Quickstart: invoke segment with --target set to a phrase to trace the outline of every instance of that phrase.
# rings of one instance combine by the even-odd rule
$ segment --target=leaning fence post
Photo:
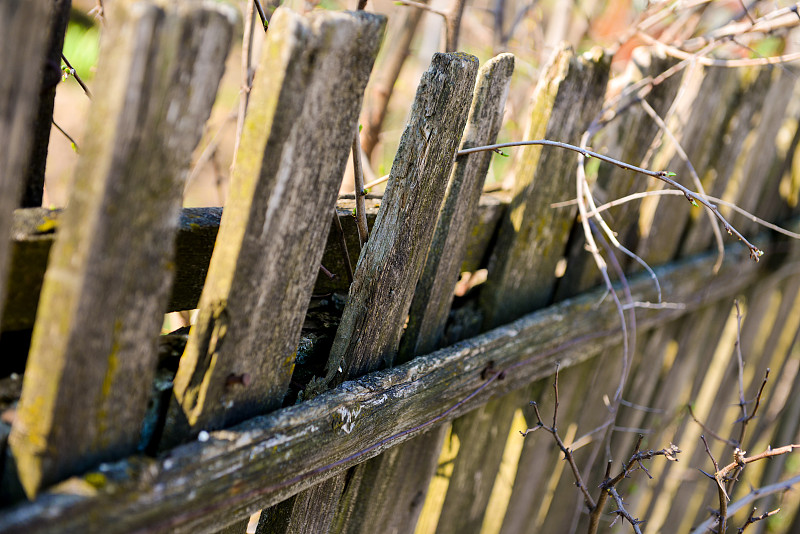
[[[36,97],[42,77],[41,68],[32,68],[31,65],[43,65],[45,44],[48,32],[40,28],[31,30],[37,24],[46,24],[50,17],[53,3],[48,0],[0,0],[0,55],[3,59],[3,74],[0,78],[0,165],[0,314],[6,293],[5,289],[11,245],[10,236],[14,210],[18,204],[21,186],[29,164],[29,151],[34,135],[34,122],[38,101]]]
[[[157,359],[157,342],[171,281],[173,240],[163,238],[176,232],[181,201],[182,179],[213,102],[229,46],[235,14],[229,9],[189,1],[166,10],[142,1],[129,6],[119,4],[106,32],[89,130],[97,133],[87,139],[76,173],[76,180],[45,278],[19,407],[9,440],[12,456],[26,494],[33,497],[42,487],[104,460],[119,458],[136,450]]]
[[[306,18],[283,8],[274,13],[250,98],[249,111],[237,157],[229,196],[199,306],[200,311],[175,379],[175,395],[163,448],[205,429],[215,429],[279,407],[290,383],[299,336],[324,249],[335,202],[363,95],[384,27],[384,17],[365,13],[314,13]]]

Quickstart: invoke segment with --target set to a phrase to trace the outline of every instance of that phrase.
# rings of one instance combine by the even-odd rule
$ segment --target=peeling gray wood
[[[576,208],[552,209],[549,204],[574,197],[577,160],[574,153],[537,146],[521,149],[515,172],[514,197],[502,223],[489,268],[488,278],[481,294],[481,308],[484,313],[484,328],[492,328],[552,302],[554,268],[564,254]],[[570,48],[564,47],[556,52],[544,69],[534,95],[525,139],[549,139],[578,144],[583,133],[600,109],[608,81],[610,59],[597,49],[585,56],[575,56]]]
[[[327,533],[330,529],[339,500],[346,483],[351,483],[343,476],[336,476],[328,479],[318,485],[314,491],[302,492],[271,508],[266,509],[262,512],[258,525],[256,534],[275,534],[292,533],[296,534],[317,533]]]
[[[203,429],[220,428],[275,408],[281,405],[294,367],[294,354],[324,248],[338,189],[345,164],[366,83],[383,33],[385,18],[373,14],[320,12],[303,17],[281,8],[273,16],[254,87],[232,181],[231,194],[223,218],[200,302],[198,322],[193,328],[175,380],[174,421],[187,421],[165,430],[165,446]]]
[[[175,233],[181,202],[182,179],[211,108],[231,39],[235,14],[227,8],[182,3],[167,10],[142,3],[123,10],[121,5],[106,34],[97,81],[98,90],[90,118],[90,128],[105,134],[90,137],[83,149],[70,204],[47,269],[19,408],[9,441],[20,480],[29,496],[45,486],[97,463],[129,454],[136,449],[149,391],[139,385],[151,382],[155,370],[158,338],[169,286],[173,248],[169,237]]]
[[[38,103],[37,95],[43,75],[39,67],[43,66],[48,32],[44,29],[54,7],[50,0],[1,0],[0,5],[0,55],[3,59],[4,75],[0,77],[0,164],[0,304],[4,301],[11,248],[9,239],[14,209],[18,204],[24,177],[29,164],[30,150],[34,137],[34,124]],[[32,30],[32,24],[40,24],[44,26]]]
[[[447,319],[473,219],[476,213],[491,154],[485,152],[458,159],[453,167],[423,271],[416,287],[397,361],[402,363],[419,354],[426,354],[437,348]],[[422,505],[440,453],[444,433],[440,430],[418,437],[403,445],[360,465],[357,469],[362,471],[359,485],[349,484],[334,532],[413,532]],[[495,143],[500,127],[514,63],[513,54],[502,54],[480,68],[465,130],[461,142],[461,149]]]
[[[22,330],[32,328],[50,249],[57,235],[64,210],[35,209],[15,210],[12,228],[12,246],[8,290],[0,331]],[[190,310],[196,308],[206,276],[218,232],[223,208],[186,208],[182,210],[176,239],[175,275],[166,311]],[[498,222],[508,204],[494,195],[482,195],[474,225],[470,231],[466,257],[462,266],[463,271],[474,271],[481,266]],[[329,233],[322,264],[338,276],[332,280],[323,274],[318,274],[313,293],[347,292],[349,286],[337,237]],[[353,201],[340,199],[337,204],[340,221],[343,227],[352,264],[356,264],[359,253],[355,222],[352,215]],[[380,199],[367,199],[367,215],[370,228],[374,225],[380,203]]]
[[[87,532],[97,528],[107,532],[206,532],[218,526],[223,515],[233,521],[266,506],[274,505],[300,491],[419,434],[433,417],[442,416],[435,425],[479,407],[493,396],[503,394],[550,375],[557,360],[563,369],[589,359],[607,347],[619,343],[620,329],[611,303],[597,304],[603,291],[595,291],[531,314],[485,334],[392,369],[378,372],[345,384],[310,401],[256,418],[231,429],[211,433],[210,439],[180,446],[158,460],[135,458],[107,468],[85,479],[73,478],[62,484],[62,490],[73,488],[69,494],[48,493],[33,503],[19,505],[0,514],[0,532]],[[690,313],[703,304],[729,298],[770,271],[750,260],[738,244],[730,246],[718,276],[708,276],[716,256],[708,253],[656,269],[666,292],[674,302],[687,304],[685,309],[640,310],[639,324],[640,332]],[[650,292],[650,278],[642,275],[630,279],[634,300]],[[498,370],[507,370],[503,377],[486,384],[484,371],[490,363]],[[800,271],[800,265],[795,261],[784,264],[783,270]]]
[[[392,364],[398,349],[403,327],[434,231],[435,222],[445,191],[456,151],[465,125],[478,68],[477,58],[461,53],[437,54],[421,80],[410,115],[410,120],[402,136],[379,214],[367,245],[362,251],[348,299],[333,345],[325,379],[311,388],[318,390],[332,381],[337,383]]]

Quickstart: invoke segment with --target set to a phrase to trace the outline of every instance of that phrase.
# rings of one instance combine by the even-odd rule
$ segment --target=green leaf
[[[697,202],[693,199],[691,199],[691,201],[692,205],[696,207],[698,206]]]
[[[678,175],[674,172],[672,172],[668,171],[667,173],[666,171],[666,176],[669,177],[674,177]]]
[[[78,153],[78,149],[77,145],[73,142],[72,141],[71,146],[72,148],[75,153]]]
[[[363,128],[363,125],[361,124],[359,124],[358,129],[358,130],[360,134]]]

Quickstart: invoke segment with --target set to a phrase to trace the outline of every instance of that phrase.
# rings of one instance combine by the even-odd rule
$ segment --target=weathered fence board
[[[84,479],[72,479],[64,484],[91,489],[89,497],[51,493],[34,502],[8,510],[0,518],[0,530],[7,532],[29,532],[37,528],[55,528],[64,531],[90,531],[94,526],[108,532],[130,532],[147,527],[148,531],[197,532],[217,527],[224,516],[230,522],[265,506],[273,505],[294,493],[416,435],[435,416],[444,421],[480,406],[490,395],[513,391],[536,379],[550,375],[556,360],[565,368],[592,357],[604,348],[619,342],[619,327],[615,313],[609,313],[609,303],[597,307],[601,290],[556,305],[455,346],[341,386],[317,398],[211,435],[207,442],[198,441],[175,449],[160,460],[143,459],[105,467],[101,472],[86,476],[96,484],[89,487]],[[707,253],[657,270],[665,291],[687,308],[643,310],[638,324],[642,330],[691,312],[703,303],[731,297],[758,278],[765,264],[746,261],[747,253],[737,244],[728,248],[725,262],[716,277],[708,278],[716,256]],[[649,276],[630,279],[634,300],[652,290]],[[491,362],[497,370],[507,370],[502,379],[486,378],[485,370]],[[795,263],[786,268],[799,269]]]
[[[488,152],[457,160],[451,173],[423,270],[415,290],[407,325],[401,341],[397,362],[402,364],[417,355],[429,353],[438,348],[452,302],[454,287],[460,271],[473,218],[478,212],[478,204],[491,157]],[[358,485],[351,483],[335,531],[354,532],[373,532],[378,524],[384,532],[413,532],[430,480],[434,473],[444,437],[440,429],[418,437],[406,444],[363,464],[364,473]],[[514,63],[513,55],[505,54],[488,61],[479,71],[467,122],[461,142],[461,149],[495,143],[500,127]]]
[[[364,13],[314,13],[307,20],[287,10],[278,10],[273,16],[257,80],[250,96],[250,108],[234,171],[230,196],[199,305],[200,312],[173,384],[177,403],[173,406],[174,422],[166,431],[166,446],[182,439],[182,433],[222,427],[280,406],[294,367],[294,353],[326,241],[328,225],[348,153],[350,133],[356,122],[362,97],[384,28],[384,18]],[[189,429],[178,423],[184,416]]]
[[[0,5],[0,49],[7,71],[15,74],[0,77],[0,115],[3,119],[0,123],[0,303],[4,298],[6,291],[5,287],[10,257],[10,243],[8,237],[11,231],[13,210],[18,204],[25,170],[29,164],[29,151],[34,135],[32,125],[36,112],[37,101],[28,97],[39,90],[43,74],[39,68],[31,68],[31,64],[44,66],[44,51],[47,38],[46,32],[29,31],[28,23],[32,20],[48,20],[53,8],[52,3],[46,0],[31,0],[23,3],[13,0],[1,0]]]
[[[151,382],[155,369],[158,337],[170,282],[171,240],[157,237],[174,234],[179,212],[183,174],[210,111],[230,43],[234,15],[229,9],[204,7],[188,3],[165,10],[144,3],[117,10],[118,19],[107,34],[97,84],[99,88],[89,123],[106,134],[91,137],[84,148],[68,212],[52,254],[44,284],[20,404],[9,442],[21,483],[30,497],[42,487],[100,462],[135,451],[150,390],[140,386]]]
[[[552,302],[554,268],[563,255],[576,209],[551,210],[550,203],[570,199],[566,192],[574,189],[577,160],[575,154],[539,146],[531,146],[521,150],[520,163],[515,171],[514,196],[502,224],[490,264],[488,278],[481,293],[485,329],[494,327]],[[581,135],[600,109],[607,83],[610,58],[595,50],[592,56],[576,57],[568,47],[557,51],[544,70],[534,96],[525,139],[556,139],[579,145]]]
[[[318,394],[328,388],[330,383],[339,383],[392,364],[397,353],[404,324],[435,228],[435,222],[447,185],[456,151],[466,123],[478,66],[476,58],[463,54],[436,54],[420,82],[407,125],[400,142],[381,207],[369,240],[362,251],[326,368],[326,377],[311,382],[305,396]],[[326,489],[319,486],[311,490],[315,497],[296,497],[315,501],[331,498]],[[354,479],[348,488],[357,488],[365,467],[360,467],[349,476]]]

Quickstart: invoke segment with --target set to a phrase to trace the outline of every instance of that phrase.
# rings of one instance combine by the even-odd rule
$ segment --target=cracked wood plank
[[[223,218],[200,302],[197,324],[193,328],[175,380],[172,425],[165,429],[165,447],[204,429],[220,428],[281,406],[294,366],[295,351],[324,248],[335,202],[363,95],[385,26],[385,18],[374,14],[319,12],[303,17],[287,9],[277,9],[272,19],[254,88],[233,175],[230,197]]]
[[[104,42],[97,82],[98,89],[90,117],[90,129],[106,132],[89,138],[81,156],[70,204],[46,272],[19,409],[8,441],[22,486],[30,497],[43,487],[103,461],[123,457],[136,449],[149,391],[140,385],[152,382],[157,356],[157,342],[169,288],[173,253],[172,240],[161,237],[175,234],[180,210],[183,177],[213,103],[232,35],[235,15],[229,8],[183,2],[166,10],[151,4],[119,5]]]
[[[576,208],[550,209],[551,203],[573,198],[577,159],[574,153],[537,146],[521,148],[515,171],[514,197],[501,225],[498,238],[488,270],[488,277],[481,295],[481,308],[484,314],[484,329],[495,327],[551,302],[554,288],[552,283],[556,264],[564,254]],[[583,133],[600,109],[608,82],[610,58],[597,49],[582,56],[576,56],[568,46],[556,51],[544,70],[534,95],[525,139],[551,139],[578,145]]]

